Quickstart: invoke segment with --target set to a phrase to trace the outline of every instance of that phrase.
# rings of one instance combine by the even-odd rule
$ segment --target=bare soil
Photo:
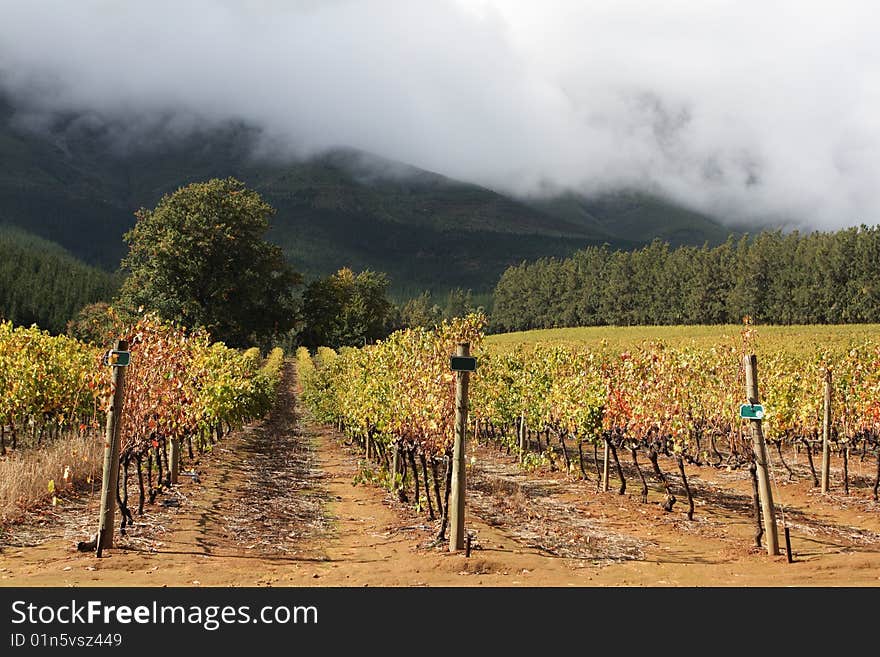
[[[0,535],[0,585],[13,586],[801,586],[880,586],[880,505],[870,499],[869,480],[876,464],[854,458],[850,468],[856,480],[847,496],[837,480],[829,496],[812,489],[805,464],[787,455],[797,475],[792,482],[777,461],[774,470],[776,502],[784,510],[795,558],[791,564],[754,547],[750,484],[747,471],[688,466],[687,472],[696,500],[695,520],[686,520],[686,498],[672,460],[661,461],[678,501],[669,514],[661,509],[662,489],[652,480],[648,504],[640,502],[638,480],[631,464],[624,464],[629,488],[620,496],[613,477],[610,492],[599,492],[591,454],[588,458],[588,481],[546,466],[526,471],[497,447],[470,445],[467,529],[473,538],[470,558],[433,544],[439,524],[374,485],[352,483],[363,463],[337,433],[304,420],[296,405],[293,373],[289,365],[278,405],[266,420],[223,438],[174,489],[161,495],[102,559],[76,551],[75,543],[92,535],[97,517],[97,497],[88,491],[30,514],[25,522],[3,529]]]

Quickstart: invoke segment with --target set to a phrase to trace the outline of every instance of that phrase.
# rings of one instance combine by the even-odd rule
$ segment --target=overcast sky
[[[880,25],[874,3],[753,0],[524,0],[149,0],[0,0],[0,86],[28,97],[33,113],[86,109],[136,125],[160,115],[177,114],[179,127],[240,117],[262,127],[280,151],[300,155],[340,146],[359,148],[457,178],[520,194],[569,189],[591,192],[627,187],[659,191],[697,208],[733,217],[772,217],[824,228],[880,222]]]

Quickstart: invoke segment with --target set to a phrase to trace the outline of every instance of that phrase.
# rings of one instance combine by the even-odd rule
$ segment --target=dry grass
[[[43,502],[50,502],[53,497],[51,481],[54,487],[54,496],[61,498],[74,491],[75,487],[92,483],[100,487],[103,453],[103,441],[96,435],[62,437],[46,448],[20,450],[0,460],[0,525],[16,521],[29,509]]]

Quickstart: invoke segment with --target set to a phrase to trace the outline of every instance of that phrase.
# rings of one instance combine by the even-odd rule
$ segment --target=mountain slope
[[[705,217],[656,202],[628,204],[572,197],[548,201],[519,201],[484,188],[355,151],[340,150],[301,162],[256,157],[263,135],[246,125],[232,124],[179,136],[167,125],[157,124],[134,133],[99,116],[64,115],[37,130],[26,128],[10,103],[0,99],[0,223],[12,224],[58,243],[87,262],[113,270],[127,249],[121,237],[133,224],[137,207],[153,207],[163,195],[186,184],[214,177],[236,176],[261,193],[276,210],[268,237],[281,245],[292,264],[308,276],[323,275],[344,266],[388,272],[398,297],[426,289],[440,292],[458,286],[486,291],[492,288],[501,272],[509,265],[543,256],[563,256],[587,245],[606,243],[626,249],[657,236],[698,243],[723,240],[724,229]],[[676,223],[665,225],[675,215]]]
[[[56,244],[15,229],[0,226],[0,319],[12,321],[16,325],[29,325],[35,323],[41,327],[56,333],[64,331],[67,321],[86,304],[98,301],[109,301],[118,290],[119,278],[103,270],[85,265]]]
[[[596,234],[603,234],[613,241],[624,239],[646,242],[659,238],[675,246],[686,244],[701,245],[704,241],[714,245],[723,242],[732,231],[721,223],[705,215],[674,204],[661,198],[643,193],[625,191],[605,194],[590,198],[568,193],[546,199],[533,199],[529,201],[530,205],[541,212],[570,222]]]

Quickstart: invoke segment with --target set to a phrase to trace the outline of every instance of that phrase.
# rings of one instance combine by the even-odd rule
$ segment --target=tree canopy
[[[300,343],[308,347],[327,346],[331,347],[350,346],[359,346],[387,336],[391,329],[394,307],[386,295],[389,284],[386,274],[365,270],[356,275],[351,269],[344,268],[327,277],[318,279],[309,284],[304,291],[302,303],[302,316],[304,327],[299,337]]]
[[[216,339],[233,346],[244,346],[262,342],[291,328],[295,321],[295,287],[302,279],[285,261],[281,249],[264,239],[273,210],[259,195],[233,177],[191,184],[163,197],[153,211],[142,208],[136,212],[137,224],[124,237],[130,249],[121,266],[129,273],[120,292],[120,301],[129,307],[155,310],[162,318],[190,327],[203,327]]]
[[[398,322],[401,327],[411,328],[420,327],[429,329],[433,328],[444,320],[450,320],[457,317],[464,317],[475,312],[483,312],[483,308],[475,303],[472,291],[455,288],[448,291],[445,300],[434,301],[431,292],[426,290],[419,295],[408,300],[400,307]]]
[[[685,246],[674,249],[659,240],[631,252],[589,247],[565,259],[548,258],[507,268],[496,286],[491,326],[495,332],[586,325],[695,324],[739,323],[744,315],[760,323],[789,324],[879,322],[880,318],[880,227],[861,226],[828,233],[809,233],[770,231],[727,241],[713,248]]]

